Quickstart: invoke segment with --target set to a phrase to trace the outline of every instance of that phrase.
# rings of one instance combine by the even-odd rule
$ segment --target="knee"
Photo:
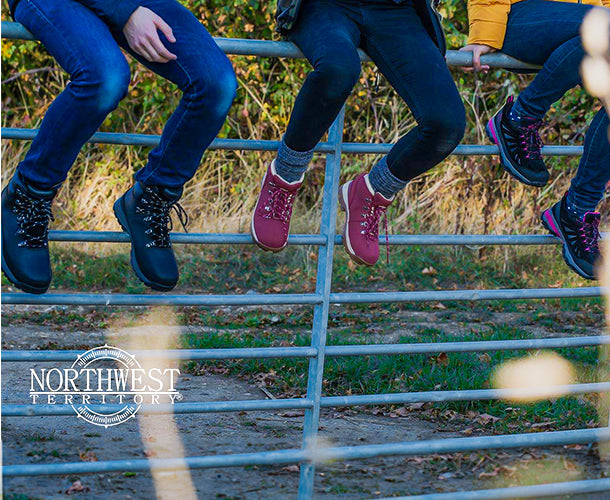
[[[235,98],[238,85],[236,77],[232,66],[228,58],[225,63],[221,64],[216,67],[213,75],[210,73],[208,68],[199,68],[194,70],[192,74],[189,86],[184,90],[186,98],[199,103],[205,106],[208,113],[212,113],[218,116],[226,116]]]
[[[426,117],[419,123],[423,134],[436,144],[438,148],[442,149],[448,154],[454,150],[460,143],[464,136],[466,127],[466,118],[463,105],[450,111],[434,114]],[[443,109],[440,105],[437,110]]]
[[[72,76],[73,85],[77,86],[80,94],[90,105],[95,110],[108,113],[116,108],[121,100],[126,96],[130,81],[130,72],[128,64],[125,60],[123,64],[115,64],[86,69],[81,74]]]
[[[324,60],[314,67],[314,71],[310,76],[317,82],[317,86],[320,96],[327,101],[344,100],[348,97],[359,78],[361,69],[360,62],[356,54],[354,57],[335,58]]]

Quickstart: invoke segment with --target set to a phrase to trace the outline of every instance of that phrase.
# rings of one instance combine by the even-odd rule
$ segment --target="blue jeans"
[[[581,43],[580,28],[584,17],[593,6],[582,4],[558,2],[552,2],[545,0],[524,0],[512,5],[508,21],[506,36],[502,51],[509,55],[530,63],[544,65],[530,85],[521,93],[516,104],[526,115],[542,119],[553,103],[558,100],[570,89],[582,83],[579,68],[585,53]],[[571,184],[569,195],[571,203],[581,211],[593,211],[603,197],[606,184],[610,181],[610,144],[607,133],[609,124],[608,116],[602,108],[595,116],[585,136],[584,151],[577,173]]]
[[[190,12],[175,0],[140,0],[141,5],[154,11],[172,27],[177,42],[171,43],[159,32],[160,37],[170,52],[177,54],[177,59],[166,63],[150,63],[130,50],[122,32],[114,31],[89,9],[74,0],[20,0],[14,18],[32,32],[70,75],[70,82],[65,89],[53,102],[46,113],[38,133],[18,170],[24,178],[40,188],[52,188],[62,183],[82,147],[126,94],[130,81],[130,69],[121,47],[152,71],[176,84],[183,94],[180,103],[165,125],[159,145],[150,152],[147,164],[137,172],[136,179],[144,183],[173,187],[181,186],[194,175],[204,152],[221,128],[236,93],[236,81],[232,66],[207,31]]]
[[[359,78],[361,68],[357,50],[360,46],[366,51],[389,82],[410,108],[418,124],[395,144],[386,159],[391,172],[400,179],[407,181],[428,170],[447,157],[460,142],[465,128],[465,112],[461,99],[442,54],[426,30],[412,0],[398,4],[391,0],[362,1],[358,0],[309,0],[304,2],[297,22],[289,36],[301,49],[314,68],[307,78],[297,98],[284,139],[288,147],[297,151],[308,151],[318,143],[340,110]]]

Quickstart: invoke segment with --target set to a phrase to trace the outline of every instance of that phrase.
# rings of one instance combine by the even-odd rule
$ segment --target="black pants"
[[[450,154],[463,137],[465,126],[465,111],[459,94],[441,53],[428,34],[411,1],[397,4],[391,0],[379,0],[366,2],[354,0],[309,0],[303,4],[299,19],[289,36],[301,49],[315,69],[307,78],[297,98],[285,136],[285,142],[292,150],[305,151],[312,149],[319,141],[337,115],[360,75],[360,64],[356,48],[361,47],[367,52],[390,83],[411,109],[418,125],[398,141],[389,154],[387,159],[390,170],[400,179],[409,180],[433,167]]]

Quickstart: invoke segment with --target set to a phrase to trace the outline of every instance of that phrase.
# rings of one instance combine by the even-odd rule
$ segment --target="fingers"
[[[459,68],[466,72],[471,72],[475,70],[471,67],[467,66],[463,66]],[[459,49],[460,52],[470,52],[472,51],[471,47],[467,46],[466,46]]]
[[[177,56],[166,49],[166,48],[155,31],[151,36],[149,40],[150,43],[153,48],[158,59],[156,62],[167,62],[171,60],[176,60]]]
[[[169,42],[174,43],[176,40],[173,34],[172,28],[159,16],[155,16],[154,23],[159,30],[163,33]]]

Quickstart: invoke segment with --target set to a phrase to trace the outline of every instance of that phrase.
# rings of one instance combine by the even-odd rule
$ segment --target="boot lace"
[[[271,182],[267,202],[264,207],[263,217],[269,219],[273,219],[280,220],[287,228],[291,217],[295,198],[295,194],[279,187],[275,183]]]
[[[519,137],[524,151],[526,159],[538,160],[542,158],[541,150],[543,143],[539,133],[539,130],[543,122],[540,120],[533,120],[529,124],[521,126],[519,132]]]
[[[579,229],[579,234],[582,246],[585,252],[595,254],[599,253],[599,245],[598,245],[600,237],[599,226],[599,217],[593,217],[588,221],[584,221],[582,225]]]
[[[18,244],[19,247],[40,248],[48,246],[48,225],[50,220],[54,220],[51,207],[52,201],[51,199],[36,198],[31,196],[21,188],[17,186],[14,207],[14,212],[16,216],[19,227],[17,234],[21,235],[22,239]]]
[[[182,206],[176,201],[174,202],[165,200],[153,189],[147,187],[145,192],[136,208],[136,213],[144,215],[143,221],[150,223],[145,232],[149,237],[150,241],[146,243],[146,247],[166,248],[171,247],[170,232],[173,228],[173,224],[171,216],[172,209],[174,210],[185,232],[188,232],[187,227],[189,219],[188,215]]]
[[[388,234],[387,207],[380,205],[372,205],[372,198],[365,198],[365,200],[368,204],[368,210],[362,214],[364,220],[362,223],[363,228],[361,232],[368,241],[378,241],[379,235],[379,225],[381,217],[383,216],[385,233],[386,249],[386,256],[388,264],[389,262],[389,241]]]

